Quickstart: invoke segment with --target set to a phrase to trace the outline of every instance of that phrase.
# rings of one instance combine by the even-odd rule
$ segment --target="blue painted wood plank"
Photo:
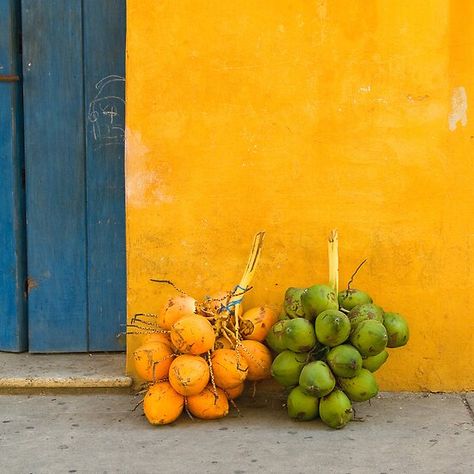
[[[84,67],[86,114],[87,238],[89,351],[124,351],[124,338],[117,338],[125,322],[126,300],[124,164],[125,96],[125,37],[126,23],[125,0],[84,0]]]
[[[27,349],[27,323],[25,285],[26,252],[25,243],[24,194],[22,179],[23,169],[22,108],[21,99],[21,83],[12,83],[0,82],[0,239],[0,351],[23,351]],[[19,0],[0,0],[0,74],[21,75],[21,68],[19,50],[19,31],[20,27]]]
[[[31,289],[29,293],[29,343],[31,352],[72,352],[87,351],[86,227],[84,136],[83,55],[82,40],[82,0],[22,0],[25,137],[27,236],[28,258],[28,273]]]

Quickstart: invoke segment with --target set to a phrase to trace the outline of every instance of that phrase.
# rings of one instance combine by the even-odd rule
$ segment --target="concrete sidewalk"
[[[150,426],[142,415],[141,407],[132,412],[138,398],[126,393],[98,394],[51,393],[47,394],[0,395],[0,472],[8,474],[23,473],[187,473],[228,473],[237,474],[258,472],[281,473],[392,473],[474,473],[474,417],[470,407],[474,406],[474,394],[382,394],[370,402],[356,405],[357,417],[362,420],[352,422],[342,430],[330,430],[319,421],[297,422],[290,420],[278,400],[268,404],[247,399],[241,402],[241,417],[234,411],[225,419],[213,421],[190,420],[185,415],[172,425],[161,427]]]
[[[125,353],[102,353],[50,354],[10,353],[0,352],[0,392],[12,389],[72,388],[118,389],[131,387],[133,380],[125,375]]]

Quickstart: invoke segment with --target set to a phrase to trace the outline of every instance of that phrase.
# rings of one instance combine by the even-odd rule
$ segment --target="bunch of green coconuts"
[[[307,288],[288,288],[285,295],[282,313],[278,322],[273,325],[266,339],[266,343],[276,355],[271,367],[272,377],[289,390],[287,405],[289,417],[299,420],[311,420],[319,417],[327,425],[333,428],[343,428],[353,417],[352,402],[366,401],[378,394],[378,385],[373,374],[387,359],[389,355],[386,349],[404,346],[410,337],[406,320],[399,313],[387,312],[373,302],[372,298],[364,291],[348,288],[338,293],[329,285],[318,284]]]

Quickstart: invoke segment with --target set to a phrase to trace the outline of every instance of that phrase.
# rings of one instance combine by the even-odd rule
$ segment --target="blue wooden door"
[[[24,127],[26,182],[26,227],[28,282],[28,337],[30,352],[68,352],[124,350],[124,340],[118,337],[125,319],[124,126],[125,109],[124,92],[125,0],[21,0],[23,51]]]
[[[13,351],[24,351],[27,347],[27,323],[25,281],[26,263],[24,213],[22,120],[20,40],[20,9],[18,0],[0,0],[0,350]]]

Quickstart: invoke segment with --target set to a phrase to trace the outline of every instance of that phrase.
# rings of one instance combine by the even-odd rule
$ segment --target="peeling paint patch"
[[[155,187],[153,190],[152,195],[155,200],[156,201],[164,203],[170,203],[174,201],[174,200],[173,196],[165,192],[164,193],[165,186],[161,179],[159,179],[155,181]]]
[[[169,203],[173,202],[173,197],[165,191],[166,186],[156,171],[150,170],[145,170],[141,171],[136,171],[128,174],[126,188],[127,202],[131,205],[140,207],[144,207],[159,203]]]
[[[26,294],[28,295],[31,291],[39,286],[38,281],[32,277],[28,276],[26,280]]]
[[[140,158],[146,155],[150,151],[148,147],[142,142],[142,138],[140,132],[133,131],[128,126],[125,133],[126,139],[126,146],[127,158],[134,159]]]
[[[450,131],[454,131],[457,127],[459,121],[464,128],[467,124],[467,96],[466,91],[464,87],[460,86],[453,89],[451,100],[451,111],[448,117],[448,125]]]
[[[140,133],[131,130],[127,127],[126,134],[126,158],[127,162],[133,162],[133,169],[126,173],[126,191],[127,203],[134,206],[143,207],[157,203],[169,203],[173,201],[173,197],[164,191],[166,187],[160,175],[156,170],[150,169],[150,166],[146,159],[151,150],[143,143]]]
[[[318,16],[321,22],[323,22],[326,20],[327,16],[327,0],[319,0],[316,7],[317,9]]]
[[[319,18],[320,26],[320,40],[321,44],[325,39],[326,35],[326,24],[328,12],[327,4],[327,0],[319,0],[316,6],[317,10],[317,14]]]
[[[429,95],[427,94],[415,96],[410,94],[407,94],[407,99],[411,102],[420,102],[429,99]]]

